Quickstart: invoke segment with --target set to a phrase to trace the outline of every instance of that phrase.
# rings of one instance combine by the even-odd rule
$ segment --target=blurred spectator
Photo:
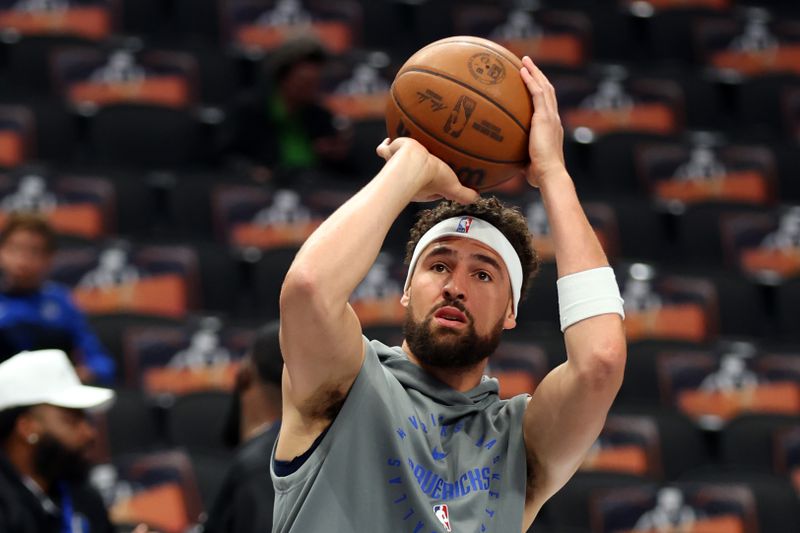
[[[99,342],[89,328],[82,313],[72,301],[66,288],[45,279],[50,269],[55,248],[55,235],[49,223],[39,215],[28,213],[18,213],[10,216],[0,236],[0,361],[20,351],[50,348],[62,349],[69,354],[77,366],[78,374],[84,382],[98,381],[107,384],[112,382],[114,375],[114,362],[104,351]]]
[[[261,533],[272,530],[274,491],[269,470],[269,462],[273,447],[278,435],[281,406],[281,380],[283,364],[279,342],[279,326],[276,321],[261,328],[258,332],[251,348],[242,361],[235,388],[235,399],[238,404],[232,412],[229,428],[237,434],[233,438],[241,443],[234,461],[223,482],[205,525],[205,533]]]
[[[334,169],[343,169],[350,152],[350,141],[348,133],[335,127],[333,115],[321,105],[321,78],[327,55],[321,44],[311,38],[297,38],[287,42],[270,54],[266,66],[272,82],[270,89],[259,91],[245,100],[233,113],[235,129],[232,150],[238,154],[246,157],[263,169],[270,170],[275,167],[292,169],[318,167]]]
[[[87,482],[90,462],[89,457],[96,434],[84,410],[105,407],[114,399],[113,390],[82,385],[65,353],[57,349],[19,353],[0,364],[0,531],[7,533],[110,533],[114,531],[100,496]]]

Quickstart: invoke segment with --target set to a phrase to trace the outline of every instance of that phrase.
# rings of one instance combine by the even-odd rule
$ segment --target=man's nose
[[[466,284],[462,274],[455,270],[449,277],[443,288],[443,295],[450,300],[466,300],[466,295],[465,288]]]

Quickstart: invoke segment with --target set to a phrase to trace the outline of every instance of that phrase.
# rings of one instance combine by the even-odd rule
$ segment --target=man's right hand
[[[438,200],[443,198],[456,201],[462,204],[470,204],[478,198],[479,193],[461,184],[453,170],[439,158],[433,155],[422,145],[417,141],[408,137],[400,137],[392,141],[386,139],[377,147],[376,151],[378,155],[388,162],[397,154],[403,161],[403,166],[409,179],[415,180],[417,189],[412,201],[423,202]]]

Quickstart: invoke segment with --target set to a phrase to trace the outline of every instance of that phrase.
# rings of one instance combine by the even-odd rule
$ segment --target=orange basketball
[[[392,85],[386,115],[387,130],[390,138],[405,136],[412,137],[453,168],[463,184],[480,191],[491,188],[513,177],[529,164],[528,137],[533,109],[531,97],[520,76],[521,60],[506,49],[489,40],[468,36],[458,36],[439,40],[419,50],[400,69]]]

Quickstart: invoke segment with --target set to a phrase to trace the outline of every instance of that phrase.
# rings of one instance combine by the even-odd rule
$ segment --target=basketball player
[[[381,144],[377,151],[387,162],[375,178],[326,220],[302,247],[285,279],[281,295],[281,346],[285,361],[283,422],[271,465],[276,492],[274,532],[350,531],[357,532],[519,532],[527,529],[542,506],[573,475],[599,433],[622,380],[626,349],[622,325],[622,303],[614,276],[579,203],[562,155],[563,134],[553,87],[527,56],[520,73],[535,103],[529,146],[532,163],[526,179],[540,190],[551,224],[559,275],[560,313],[569,359],[544,379],[532,397],[523,395],[501,402],[497,382],[482,375],[488,359],[498,344],[502,330],[515,327],[519,301],[537,264],[523,215],[460,185],[451,169],[415,141],[405,137]],[[423,215],[411,232],[409,273],[401,300],[407,311],[403,346],[393,348],[366,339],[347,299],[374,262],[392,222],[410,202],[442,198],[449,200]]]

